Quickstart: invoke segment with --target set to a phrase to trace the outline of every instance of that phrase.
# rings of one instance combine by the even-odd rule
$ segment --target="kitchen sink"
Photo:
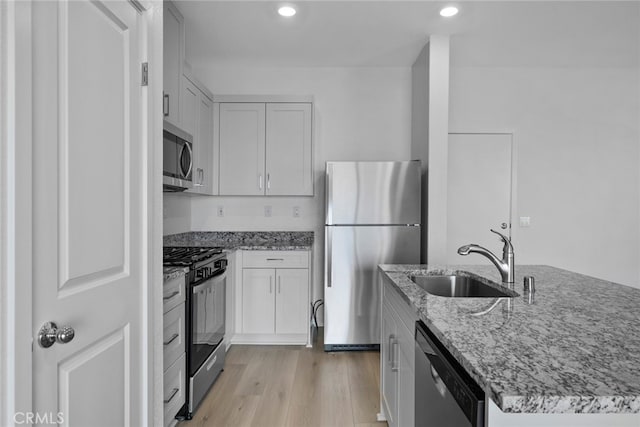
[[[472,276],[460,275],[424,275],[422,276],[411,276],[410,279],[420,287],[430,294],[445,297],[471,297],[475,298],[480,297],[492,298],[511,297],[519,296],[515,292],[505,288],[503,290],[495,288],[483,282]]]

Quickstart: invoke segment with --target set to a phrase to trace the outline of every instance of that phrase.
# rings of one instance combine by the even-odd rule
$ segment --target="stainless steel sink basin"
[[[452,275],[427,275],[423,276],[411,276],[410,279],[427,292],[433,295],[445,297],[482,297],[493,298],[518,296],[515,292],[506,289],[503,291],[490,286],[475,278],[470,276]]]

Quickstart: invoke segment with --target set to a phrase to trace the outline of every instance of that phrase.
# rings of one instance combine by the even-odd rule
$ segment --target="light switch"
[[[520,217],[519,219],[519,223],[520,227],[530,227],[530,217]]]

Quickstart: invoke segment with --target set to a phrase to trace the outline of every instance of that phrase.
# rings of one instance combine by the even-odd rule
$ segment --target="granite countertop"
[[[200,246],[207,247],[212,246],[221,247],[228,251],[237,250],[310,250],[313,245],[314,233],[310,231],[299,232],[295,231],[247,232],[190,232],[164,236],[163,241],[163,246]]]
[[[163,267],[163,281],[166,281],[174,279],[184,275],[188,272],[189,268],[187,267],[174,266],[171,266],[167,267]]]
[[[502,411],[534,413],[640,413],[640,290],[548,266],[516,266],[515,291],[521,295],[514,298],[509,310],[506,299],[485,315],[472,315],[488,308],[497,298],[447,298],[428,294],[410,280],[408,275],[464,270],[499,283],[500,279],[495,266],[467,266],[381,265],[380,269],[400,293],[414,308],[418,316],[441,341],[454,357],[481,386]],[[534,304],[528,304],[523,295],[523,279],[525,275],[535,276]]]

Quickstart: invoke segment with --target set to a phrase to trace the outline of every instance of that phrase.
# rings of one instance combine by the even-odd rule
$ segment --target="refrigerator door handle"
[[[333,198],[333,165],[328,163],[326,174],[326,215],[325,224],[333,224],[333,214],[332,210]]]
[[[326,268],[325,275],[327,286],[329,289],[332,285],[332,227],[327,225],[326,230],[326,239],[325,246],[326,250],[325,257],[325,264]]]

